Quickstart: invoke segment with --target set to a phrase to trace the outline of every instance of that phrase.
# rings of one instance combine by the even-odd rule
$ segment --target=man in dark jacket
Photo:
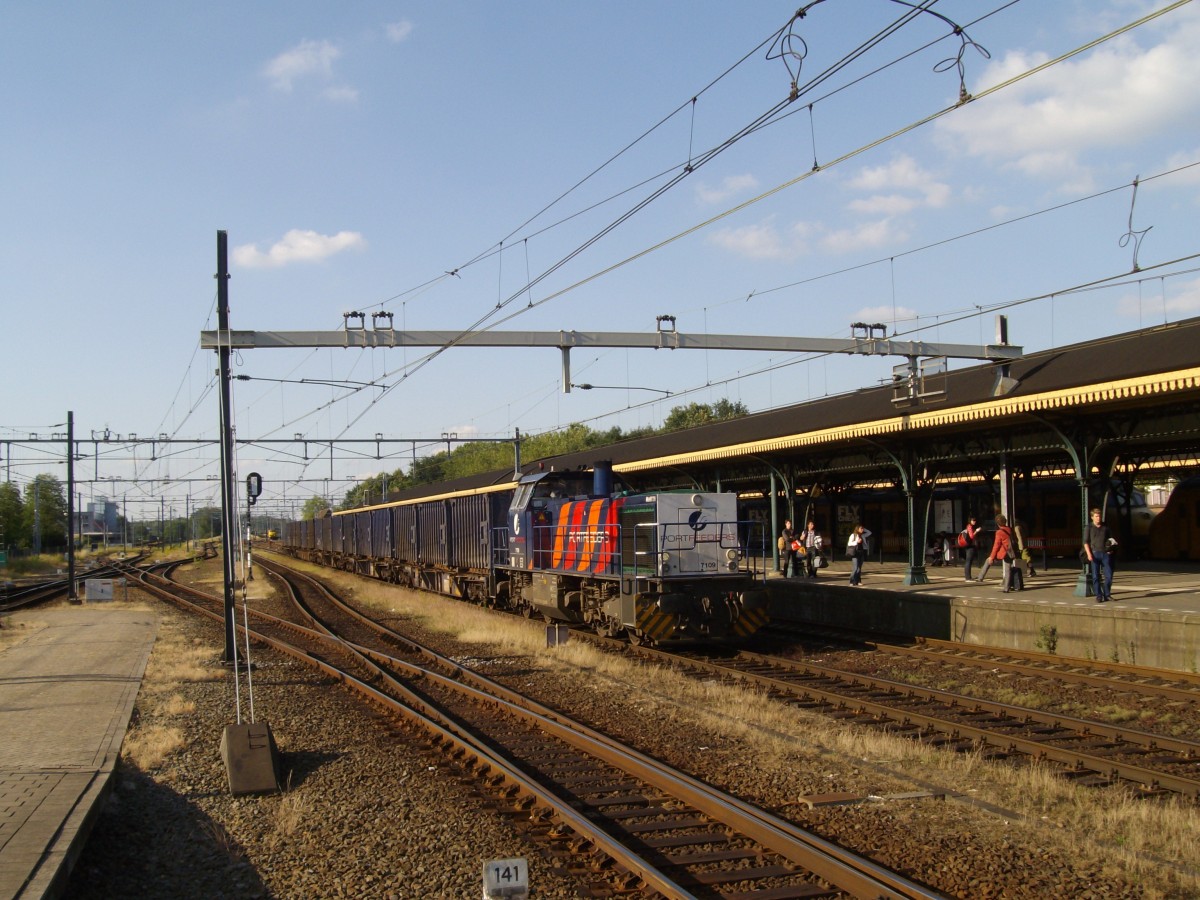
[[[1091,566],[1094,592],[1097,602],[1105,602],[1111,600],[1112,568],[1111,550],[1117,545],[1109,527],[1101,523],[1101,510],[1095,507],[1091,512],[1091,521],[1084,531],[1083,547]]]

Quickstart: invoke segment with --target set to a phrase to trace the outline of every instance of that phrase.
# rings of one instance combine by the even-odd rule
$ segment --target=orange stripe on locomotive
[[[594,500],[572,501],[563,504],[557,512],[551,568],[571,571],[579,573],[611,574],[616,571],[618,548],[616,519],[621,500]]]

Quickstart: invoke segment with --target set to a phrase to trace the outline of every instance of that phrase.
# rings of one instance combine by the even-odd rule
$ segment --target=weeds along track
[[[588,638],[624,652],[637,653],[681,668],[703,678],[719,677],[756,685],[784,702],[868,728],[878,729],[956,751],[981,750],[989,759],[1044,760],[1060,765],[1063,775],[1082,785],[1105,786],[1124,781],[1143,796],[1167,792],[1200,798],[1200,743],[1009,703],[993,701],[849,670],[842,666],[742,651],[722,658],[707,650],[665,651]],[[981,668],[980,677],[996,677]]]
[[[423,728],[430,746],[439,749],[492,806],[508,811],[524,833],[561,866],[594,882],[597,895],[638,893],[671,897],[774,898],[811,897],[937,897],[942,895],[640,753],[449,660],[351,609],[312,577],[271,564],[293,606],[290,610],[275,602],[277,616],[249,609],[250,637],[308,661],[414,727]],[[146,573],[140,577],[146,590],[222,619],[222,600]]]

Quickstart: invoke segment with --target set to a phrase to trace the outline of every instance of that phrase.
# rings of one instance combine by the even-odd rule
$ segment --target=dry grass
[[[1000,823],[1006,828],[1053,828],[1054,839],[1075,855],[1105,858],[1126,876],[1145,877],[1145,897],[1159,896],[1156,885],[1164,862],[1173,869],[1187,894],[1200,896],[1200,875],[1194,864],[1200,857],[1200,812],[1185,799],[1137,800],[1116,790],[1080,788],[1058,777],[1053,767],[1036,762],[1025,766],[989,762],[981,752],[953,754],[890,733],[847,726],[808,711],[794,709],[741,686],[698,681],[671,670],[656,669],[652,678],[644,677],[645,664],[602,653],[578,641],[547,650],[543,624],[496,616],[465,603],[401,589],[312,566],[298,564],[351,592],[356,603],[419,622],[423,627],[451,634],[461,641],[498,645],[500,652],[532,656],[535,666],[587,676],[599,692],[619,693],[641,709],[654,709],[668,728],[671,722],[698,719],[731,743],[736,740],[757,761],[786,760],[788,765],[825,764],[831,769],[846,763],[874,773],[873,778],[897,782],[897,790],[908,790],[936,779],[941,789],[1013,812],[1012,820]]]
[[[46,622],[35,617],[17,616],[5,616],[0,618],[0,649],[2,649],[22,643],[34,634],[46,626]]]
[[[176,690],[181,683],[190,682],[219,681],[226,677],[223,668],[213,665],[213,649],[199,641],[189,643],[180,638],[161,633],[147,667],[144,682],[147,689],[159,693]]]
[[[171,754],[185,747],[182,731],[177,727],[150,725],[144,728],[135,728],[128,733],[122,745],[121,754],[141,770],[149,771],[162,765]]]
[[[176,692],[156,709],[159,714],[171,717],[177,717],[192,714],[196,709],[196,703],[188,700]]]
[[[244,859],[244,852],[232,835],[227,831],[223,825],[212,819],[206,819],[203,824],[203,828],[215,845],[233,861],[240,861]]]
[[[289,792],[284,794],[279,803],[274,822],[276,834],[281,838],[289,837],[296,833],[312,813],[312,804],[304,793]]]

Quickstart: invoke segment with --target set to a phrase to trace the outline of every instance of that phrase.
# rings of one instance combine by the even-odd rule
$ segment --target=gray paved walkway
[[[1001,591],[1001,566],[992,566],[985,584],[963,581],[961,565],[927,567],[928,585],[904,585],[907,565],[894,560],[885,562],[869,561],[863,567],[863,585],[874,589],[914,594],[926,593],[973,599],[1088,609],[1096,606],[1094,598],[1075,596],[1079,572],[1066,561],[1056,560],[1056,566],[1039,570],[1036,577],[1026,579],[1024,592],[1005,594]],[[1200,616],[1200,563],[1176,563],[1147,561],[1120,565],[1115,572],[1112,588],[1115,603],[1109,608],[1146,612],[1166,612]],[[850,571],[850,562],[839,559],[831,568],[821,570],[819,584],[845,585]],[[980,566],[975,565],[973,574],[979,574]],[[777,573],[771,573],[771,580],[778,579]]]
[[[158,626],[154,612],[115,609],[101,605],[37,610],[22,616],[25,628],[7,627],[0,635],[0,900],[54,897],[61,892],[107,791]]]

